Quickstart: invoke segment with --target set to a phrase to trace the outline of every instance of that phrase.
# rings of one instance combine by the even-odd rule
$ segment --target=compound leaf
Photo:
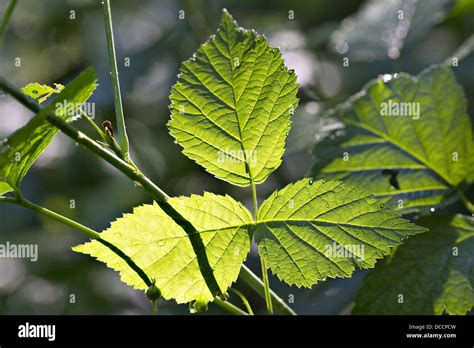
[[[101,233],[101,237],[116,246],[131,258],[151,278],[156,279],[156,284],[165,299],[175,299],[179,304],[193,301],[208,302],[213,300],[213,296],[208,287],[199,266],[196,254],[185,231],[170,218],[155,202],[153,205],[144,205],[135,208],[132,214],[126,214],[111,224],[110,228]],[[224,292],[237,278],[243,263],[250,249],[250,240],[249,229],[252,224],[252,217],[246,208],[229,196],[220,196],[206,192],[203,196],[196,196],[172,198],[168,201],[182,216],[193,224],[201,235],[205,249],[197,252],[206,254],[220,290]],[[99,242],[92,241],[72,249],[90,255],[105,263],[110,267],[120,272],[122,281],[138,289],[145,290],[147,287],[139,276],[127,265],[125,261]]]
[[[412,238],[396,250],[395,254],[379,265],[367,275],[357,296],[353,314],[442,314],[463,315],[470,311],[474,304],[474,260],[472,256],[474,252],[474,219],[466,216],[457,215],[450,218],[436,218],[432,216],[424,218],[420,223],[430,229],[428,233]]]
[[[344,104],[334,110],[337,117],[345,123],[345,127],[336,130],[313,148],[316,162],[312,170],[312,175],[329,179],[342,180],[351,184],[357,184],[367,188],[379,198],[383,199],[390,205],[407,211],[425,209],[440,203],[448,197],[456,200],[455,189],[472,180],[474,169],[472,163],[472,126],[466,111],[466,100],[462,89],[451,70],[446,67],[436,66],[421,73],[418,77],[402,74],[370,82],[367,87]]]
[[[363,268],[372,268],[377,260],[389,254],[392,248],[409,236],[425,230],[401,218],[391,210],[384,207],[366,191],[334,181],[330,182],[318,181],[314,182],[310,179],[303,179],[274,193],[262,204],[259,214],[255,236],[261,256],[265,258],[272,271],[282,280],[291,285],[310,287],[314,284],[329,277],[350,277],[356,266]]]
[[[270,48],[265,38],[252,31],[240,28],[225,9],[216,34],[200,47],[191,59],[183,63],[177,82],[173,87],[170,99],[171,120],[168,125],[171,134],[184,149],[183,153],[217,177],[236,185],[247,186],[252,182],[261,183],[280,165],[286,138],[291,122],[290,118],[298,102],[296,95],[298,88],[294,72],[288,70],[285,66],[279,50]]]
[[[47,122],[46,117],[49,114],[53,114],[65,120],[74,115],[79,110],[81,106],[92,94],[96,87],[97,78],[94,68],[88,68],[62,90],[53,103],[47,106],[36,115],[23,127],[16,131],[7,138],[0,142],[0,195],[18,189],[24,177],[29,169],[39,156],[46,148],[52,140],[58,131],[58,129]],[[49,93],[57,93],[57,90],[50,88],[56,92],[49,91],[49,87],[37,84],[26,86],[26,94],[37,96],[39,100],[43,98]],[[31,92],[37,90],[38,94]]]

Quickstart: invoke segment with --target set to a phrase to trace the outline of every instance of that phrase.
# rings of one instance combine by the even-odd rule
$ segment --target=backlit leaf
[[[425,230],[410,223],[380,204],[369,192],[337,182],[312,181],[312,179],[303,179],[272,194],[261,206],[255,237],[259,247],[259,252],[266,260],[273,273],[288,284],[309,287],[329,277],[350,277],[357,266],[361,268],[372,268],[378,259],[390,254],[391,249],[407,237]]]
[[[0,195],[18,189],[24,177],[31,166],[50,143],[58,131],[58,129],[47,122],[46,117],[49,114],[53,114],[65,120],[72,116],[79,110],[81,106],[92,94],[96,87],[97,78],[94,68],[89,68],[66,86],[51,104],[47,106],[30,120],[25,126],[19,129],[5,139],[0,142]],[[44,97],[44,89],[42,89],[42,97]],[[31,91],[27,86],[27,92]]]
[[[192,58],[183,64],[177,82],[172,89],[170,110],[172,114],[169,124],[170,133],[184,149],[183,153],[195,161],[217,177],[236,185],[247,186],[252,182],[261,183],[280,165],[286,137],[290,127],[290,117],[297,105],[296,95],[298,87],[295,74],[285,67],[280,51],[269,46],[265,38],[252,31],[239,28],[228,12],[224,10],[219,28],[216,34],[200,47]]]
[[[208,302],[214,298],[207,285],[203,273],[199,267],[198,260],[186,232],[169,217],[155,202],[153,205],[144,205],[135,208],[132,214],[126,214],[111,224],[110,228],[101,233],[102,238],[113,244],[130,257],[151,278],[156,279],[156,284],[165,299],[175,299],[179,304],[193,301]],[[224,292],[237,278],[243,263],[250,249],[249,227],[252,223],[252,218],[248,210],[229,196],[220,196],[206,192],[203,196],[193,195],[189,197],[172,198],[168,201],[181,215],[192,223],[200,233],[205,249],[198,252],[206,254],[220,290]],[[95,257],[120,273],[122,281],[138,289],[144,290],[148,288],[142,280],[125,262],[109,249],[97,241],[92,241],[73,249]]]
[[[455,188],[461,187],[472,180],[474,169],[472,162],[472,126],[466,111],[466,101],[463,91],[451,70],[446,67],[433,67],[421,73],[417,78],[403,73],[397,76],[389,75],[368,84],[365,88],[346,103],[335,109],[334,113],[346,126],[334,131],[313,149],[316,161],[311,174],[317,177],[340,180],[366,188],[375,194],[377,198],[384,199],[389,205],[405,211],[416,209],[433,207],[449,197],[455,199]]]

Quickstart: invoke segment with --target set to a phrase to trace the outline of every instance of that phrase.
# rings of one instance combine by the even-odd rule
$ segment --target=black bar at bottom
[[[434,345],[463,346],[474,347],[474,316],[304,316],[292,317],[276,316],[272,317],[262,316],[248,317],[195,315],[193,316],[0,316],[0,347],[39,345],[44,346],[53,345],[128,345],[135,346],[147,344],[218,344],[222,346],[230,344],[246,345],[250,343],[257,344],[284,344],[292,346],[296,344],[331,345],[375,344],[379,345],[402,344],[434,346]],[[30,337],[40,335],[44,337]]]

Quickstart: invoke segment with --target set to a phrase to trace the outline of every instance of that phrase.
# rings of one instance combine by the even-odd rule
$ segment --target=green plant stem
[[[22,91],[12,84],[7,80],[0,75],[0,89],[9,94],[26,107],[35,113],[39,113],[42,107],[32,98],[23,93]]]
[[[258,219],[258,209],[257,194],[255,182],[252,179],[251,182],[252,198],[253,202],[254,216],[255,221],[259,220]]]
[[[254,313],[247,298],[245,297],[243,293],[238,290],[234,288],[230,288],[230,291],[234,292],[242,301],[247,310],[248,314],[250,315],[254,315]]]
[[[85,135],[55,116],[50,115],[46,118],[50,123],[56,126],[74,140],[112,165],[136,183],[138,182],[155,200],[160,201],[167,200],[169,196],[133,166],[110,152]],[[0,76],[0,88],[11,95],[22,104],[33,112],[38,113],[41,109],[40,105],[34,100],[23,93],[16,87],[4,78]],[[244,264],[239,277],[263,297],[265,296],[265,287],[262,281],[249,269]],[[280,312],[286,314],[294,315],[295,314],[276,293],[270,290],[270,294],[273,300],[273,303],[277,305]],[[178,219],[177,223],[182,226]]]
[[[17,198],[5,197],[0,197],[0,202],[15,204],[39,213],[63,224],[78,230],[92,239],[96,240],[111,250],[124,260],[137,274],[144,282],[148,286],[152,285],[151,281],[144,271],[129,257],[117,247],[111,243],[102,239],[100,233],[97,232],[79,223],[41,206],[27,200],[17,191]]]
[[[260,259],[262,272],[262,276],[264,285],[265,300],[268,314],[273,314],[273,309],[272,300],[270,294],[270,288],[267,267],[264,259],[260,254]],[[258,213],[259,215],[258,208],[257,195],[256,186],[254,181],[251,176],[251,186],[253,203],[254,213],[254,218],[256,223],[258,220]]]
[[[107,140],[106,135],[102,130],[92,119],[88,114],[81,109],[81,115],[94,129],[102,139],[106,141]]]
[[[123,111],[122,101],[120,88],[119,75],[117,65],[112,21],[110,0],[103,0],[104,15],[104,19],[106,32],[108,51],[109,64],[111,69],[110,73],[111,73],[114,95],[114,100],[116,116],[117,141],[123,153],[124,157],[127,161],[130,159],[129,152],[129,142],[127,134]]]
[[[261,266],[262,270],[262,276],[264,285],[265,299],[268,314],[272,315],[273,313],[273,309],[272,300],[270,294],[270,288],[268,274],[266,263],[264,258],[260,255]]]
[[[246,265],[243,265],[239,275],[239,278],[247,284],[256,292],[265,299],[265,288],[264,284],[261,279],[256,276]],[[276,310],[278,310],[281,314],[290,315],[297,315],[274,291],[270,290],[270,295],[272,299],[272,302]]]
[[[137,265],[129,257],[113,244],[102,239],[99,233],[87,227],[61,215],[48,209],[38,205],[25,199],[21,194],[17,193],[17,198],[7,197],[0,196],[0,202],[3,202],[18,205],[37,212],[56,221],[80,231],[92,239],[96,240],[110,249],[125,261],[137,274],[144,282],[147,286],[151,286],[152,284],[151,280],[141,268]],[[244,312],[240,313],[241,310],[231,304],[224,301],[213,301],[219,306],[233,314],[247,314]],[[157,316],[157,305],[156,301],[153,301],[153,314]]]
[[[214,303],[220,307],[224,309],[233,314],[238,315],[247,315],[249,314],[245,312],[239,308],[229,302],[223,300],[218,297],[216,297],[213,302]]]
[[[5,12],[0,20],[0,48],[3,44],[3,39],[10,19],[15,7],[17,3],[17,0],[10,0],[6,8]]]

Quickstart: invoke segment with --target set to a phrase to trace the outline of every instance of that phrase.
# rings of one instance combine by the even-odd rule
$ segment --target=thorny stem
[[[111,73],[114,95],[115,112],[116,112],[117,141],[122,151],[126,161],[130,160],[129,153],[129,142],[127,134],[123,111],[122,101],[120,88],[119,75],[117,65],[115,47],[111,14],[110,0],[105,0],[102,2],[104,9],[104,17],[107,40],[109,63],[111,69],[110,73]]]
[[[3,38],[6,31],[6,29],[12,14],[17,3],[17,0],[10,0],[10,1],[7,6],[5,12],[3,16],[0,20],[0,47],[2,46],[3,42]]]

